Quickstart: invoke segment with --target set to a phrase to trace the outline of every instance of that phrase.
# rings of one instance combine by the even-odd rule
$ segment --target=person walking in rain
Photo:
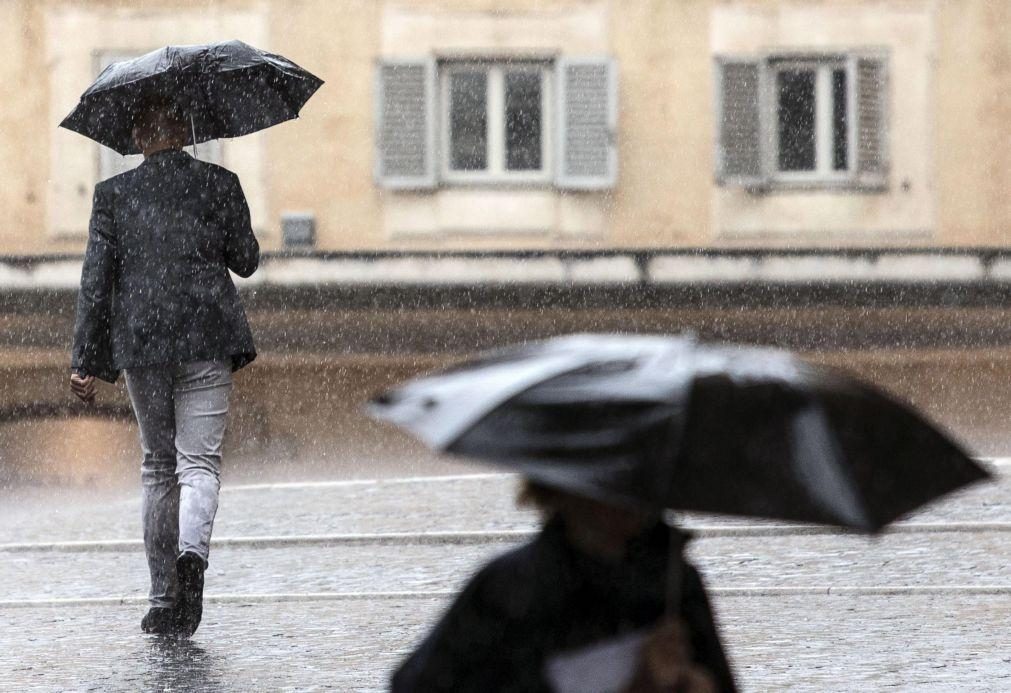
[[[735,686],[699,574],[682,556],[687,534],[663,523],[665,512],[690,511],[823,524],[872,533],[939,496],[990,477],[958,445],[913,410],[872,387],[836,371],[815,366],[786,351],[701,342],[690,336],[585,334],[528,342],[490,351],[441,371],[412,379],[376,396],[368,405],[372,417],[395,424],[436,450],[513,470],[528,480],[521,498],[540,508],[546,521],[532,542],[491,562],[472,579],[433,630],[393,676],[393,691],[530,691],[636,693],[643,691],[733,691]]]
[[[683,542],[687,537],[664,523],[658,513],[620,507],[527,480],[520,494],[520,503],[534,505],[546,519],[541,531],[531,542],[492,561],[476,574],[415,652],[404,661],[392,678],[393,693],[444,692],[587,690],[585,677],[595,678],[592,690],[605,690],[593,672],[604,651],[592,652],[559,668],[566,654],[628,636],[635,638],[628,660],[630,675],[616,690],[625,693],[677,691],[684,693],[732,692],[737,689],[718,634],[706,592],[698,572],[678,555],[673,557],[681,576],[680,611],[667,613],[668,572],[671,568],[671,531]],[[614,669],[614,664],[604,661],[602,667]]]
[[[198,160],[183,151],[190,129],[185,115],[168,99],[148,99],[135,116],[131,136],[145,157],[141,166],[96,185],[78,303],[72,354],[72,392],[87,403],[96,399],[96,378],[114,383],[122,370],[140,431],[142,449],[143,535],[150,575],[150,609],[141,622],[143,632],[191,635],[201,622],[204,573],[218,500],[219,474],[233,372],[255,359],[252,333],[228,270],[247,278],[257,269],[260,248],[252,230],[247,204],[237,176],[224,168]]]

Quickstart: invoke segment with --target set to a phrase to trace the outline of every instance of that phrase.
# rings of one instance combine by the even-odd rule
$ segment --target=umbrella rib
[[[833,512],[838,513],[838,519],[851,526],[872,530],[876,528],[876,522],[863,502],[845,463],[845,458],[836,442],[825,413],[819,405],[811,403],[796,415],[792,428],[793,446],[797,453],[793,458],[799,473],[806,478],[808,491],[825,503]]]

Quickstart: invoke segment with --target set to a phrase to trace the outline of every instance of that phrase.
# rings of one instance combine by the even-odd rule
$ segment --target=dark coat
[[[473,578],[425,640],[392,677],[393,693],[438,691],[475,692],[509,691],[524,692],[551,690],[542,673],[547,659],[554,653],[574,649],[653,625],[664,616],[669,529],[661,523],[634,542],[624,563],[608,564],[578,551],[568,542],[562,521],[557,518],[549,522],[534,541],[492,561]],[[696,569],[683,561],[681,616],[690,630],[695,660],[713,674],[722,692],[736,689],[716,628],[704,586]]]
[[[226,359],[235,370],[255,359],[255,349],[247,319],[228,270],[246,278],[257,269],[260,248],[251,228],[247,204],[236,175],[221,167],[197,160],[181,150],[171,150],[152,154],[139,167],[96,185],[78,303],[71,367],[114,383],[122,369],[159,364],[175,364],[198,360]]]

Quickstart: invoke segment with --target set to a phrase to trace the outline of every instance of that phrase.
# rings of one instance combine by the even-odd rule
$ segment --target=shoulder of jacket
[[[506,552],[492,559],[475,574],[472,581],[473,591],[484,599],[493,602],[506,602],[530,589],[532,573],[540,564],[537,548],[532,542]]]
[[[218,164],[213,163],[194,158],[193,161],[196,166],[209,172],[214,175],[238,180],[238,176],[232,171]]]
[[[95,188],[96,195],[108,196],[116,193],[120,187],[130,182],[135,174],[136,169],[131,169],[96,183]]]

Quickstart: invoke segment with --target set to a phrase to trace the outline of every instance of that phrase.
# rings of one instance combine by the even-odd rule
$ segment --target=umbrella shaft
[[[198,157],[197,156],[196,147],[197,141],[195,127],[195,123],[192,111],[190,113],[191,128],[192,142],[192,149],[194,158]]]
[[[683,561],[684,537],[676,528],[671,526],[670,533],[666,577],[666,615],[671,618],[680,616],[682,596]]]

